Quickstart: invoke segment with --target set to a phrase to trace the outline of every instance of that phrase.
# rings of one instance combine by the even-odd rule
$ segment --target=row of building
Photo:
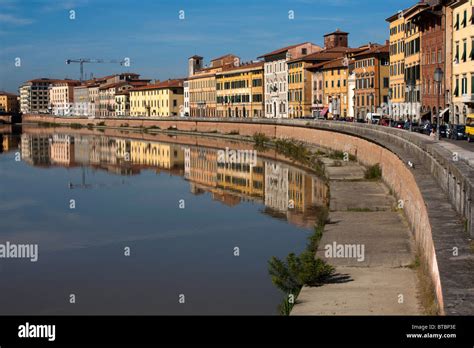
[[[67,115],[151,117],[156,116],[297,118],[306,117],[365,119],[369,112],[389,115],[395,119],[418,121],[422,119],[434,121],[439,112],[444,122],[463,124],[474,106],[474,0],[423,0],[410,8],[400,11],[388,18],[390,38],[383,44],[369,43],[359,47],[349,47],[348,33],[338,30],[324,35],[324,47],[308,42],[284,47],[262,55],[256,61],[244,62],[236,55],[229,54],[213,59],[205,66],[203,57],[195,55],[188,59],[188,77],[159,82],[139,78],[138,74],[124,73],[86,81],[37,79],[29,81],[20,88],[21,112],[49,112],[58,115]]]

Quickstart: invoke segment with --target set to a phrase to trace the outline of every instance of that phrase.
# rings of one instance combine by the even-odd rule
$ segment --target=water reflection
[[[257,156],[256,166],[246,163],[219,163],[217,153],[223,149],[188,146],[178,144],[97,136],[65,134],[21,134],[21,149],[22,159],[31,165],[40,167],[57,166],[70,167],[85,166],[119,175],[138,175],[143,170],[152,169],[159,173],[163,172],[184,177],[190,184],[190,191],[195,194],[210,192],[213,198],[229,206],[234,206],[243,201],[254,201],[265,205],[264,213],[280,218],[284,218],[295,225],[309,227],[314,226],[315,218],[311,211],[313,206],[328,205],[328,186],[319,178],[293,166]]]
[[[219,160],[219,151],[228,147],[232,149],[251,148],[249,144],[211,140],[189,136],[163,137],[166,141],[149,140],[138,134],[117,137],[71,131],[55,132],[34,128],[19,135],[4,133],[1,137],[0,171],[3,177],[0,186],[0,212],[8,218],[0,219],[0,243],[9,242],[39,243],[39,261],[33,264],[19,260],[0,259],[0,314],[276,314],[282,295],[272,284],[268,273],[267,262],[271,256],[282,257],[305,248],[309,230],[315,222],[315,206],[327,205],[328,189],[325,182],[271,153],[258,153],[255,165],[244,163],[224,163]],[[75,292],[79,301],[73,307],[67,303],[68,295]],[[177,300],[179,293],[186,293],[187,305],[180,305]],[[77,201],[77,209],[71,211],[67,204],[72,197]],[[131,257],[124,257],[123,250],[125,246],[132,248]],[[186,209],[179,209],[177,202],[182,199],[186,202]],[[233,251],[237,245],[240,249],[240,256],[235,258]],[[15,162],[16,153],[21,153],[21,162]]]

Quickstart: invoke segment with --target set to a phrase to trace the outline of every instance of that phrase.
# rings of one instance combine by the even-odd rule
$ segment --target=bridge
[[[62,118],[40,115],[25,115],[23,122],[45,122],[67,125],[71,123],[106,127],[104,135],[121,134],[120,129],[158,127],[162,130],[231,134],[242,136],[252,136],[256,133],[262,133],[270,137],[281,138],[292,138],[311,144],[353,154],[362,165],[380,164],[383,180],[399,201],[404,201],[404,214],[411,230],[422,263],[429,273],[442,314],[474,314],[474,293],[472,289],[474,282],[474,254],[472,240],[474,233],[474,176],[472,156],[452,145],[448,146],[423,135],[393,128],[354,123],[305,120],[167,118],[158,119],[144,118],[112,119]]]

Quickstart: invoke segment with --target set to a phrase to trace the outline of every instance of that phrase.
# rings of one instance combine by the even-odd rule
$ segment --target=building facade
[[[0,112],[13,113],[18,113],[20,110],[18,96],[15,94],[9,93],[4,91],[0,91]]]
[[[195,117],[217,117],[217,111],[216,78],[216,73],[231,67],[236,67],[240,65],[240,58],[232,54],[228,54],[221,57],[211,60],[209,67],[203,67],[203,58],[199,56],[193,56],[188,59],[188,65],[189,75],[188,79],[189,85],[189,98],[190,116]]]
[[[397,110],[402,110],[405,103],[405,91],[406,87],[405,82],[405,21],[404,13],[407,11],[399,11],[398,13],[386,19],[389,24],[390,33],[389,46],[390,73],[391,105]],[[402,117],[402,112],[397,112],[392,116],[398,119]]]
[[[174,116],[178,116],[181,109],[182,109],[184,100],[183,87],[183,79],[174,79],[135,88],[129,90],[130,96],[130,116],[154,117],[155,116],[165,117]]]
[[[452,36],[453,48],[452,83],[453,95],[452,93],[453,121],[454,124],[465,124],[467,115],[474,112],[474,4],[473,0],[459,0],[453,2],[450,6],[453,11],[453,23]]]
[[[190,104],[189,85],[189,81],[187,80],[186,79],[183,83],[184,102],[183,110],[182,112],[182,116],[190,116]]]
[[[263,55],[259,58],[264,58],[264,83],[265,93],[264,97],[265,103],[265,117],[270,118],[288,118],[290,114],[289,94],[289,68],[288,61],[297,58],[320,51],[321,47],[309,42],[295,45],[282,48]],[[298,104],[299,108],[299,101],[295,100],[300,97],[300,87],[299,85],[293,90],[292,95],[295,99],[292,103],[292,105]],[[299,79],[299,72],[295,72],[296,63],[292,71],[292,76],[298,76],[293,78]],[[311,82],[309,77],[309,84],[308,89],[309,101],[311,97]],[[298,110],[293,109],[292,113],[293,117]],[[303,83],[303,78],[301,75],[301,80]],[[309,105],[308,110],[310,109],[311,105]]]
[[[239,117],[243,118],[250,117],[263,117],[264,112],[263,107],[263,61],[255,63],[243,64],[237,67],[227,68],[220,72],[216,73],[216,83],[217,117]]]
[[[354,93],[355,99],[355,114],[358,119],[365,119],[368,112],[376,113],[384,104],[388,104],[389,87],[390,77],[389,45],[388,45],[372,47],[361,53],[354,55],[354,68],[353,72],[355,75],[355,89]],[[349,100],[352,98],[349,95]]]
[[[60,116],[72,116],[73,114],[74,92],[74,88],[80,85],[80,82],[75,80],[56,80],[50,84],[49,89],[49,103],[48,108],[53,115]]]
[[[20,108],[22,113],[48,113],[49,101],[49,88],[50,84],[57,80],[45,78],[36,79],[30,80],[26,82],[20,86]]]
[[[324,64],[322,67],[324,83],[324,104],[328,109],[328,113],[327,117],[330,119],[336,119],[348,117],[349,110],[348,109],[349,105],[348,100],[348,89],[349,67],[352,62],[346,57],[336,59]]]

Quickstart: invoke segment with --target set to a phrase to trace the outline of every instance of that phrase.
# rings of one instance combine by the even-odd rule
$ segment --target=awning
[[[447,112],[449,111],[449,107],[447,108],[442,111],[441,110],[440,117],[441,117]]]
[[[323,116],[325,116],[327,113],[329,109],[328,107],[324,107],[322,110],[320,115]]]

